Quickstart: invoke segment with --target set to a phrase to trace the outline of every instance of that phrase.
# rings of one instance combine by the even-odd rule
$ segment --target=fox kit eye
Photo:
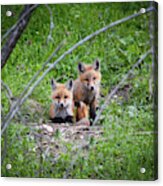
[[[60,99],[60,96],[57,96],[54,98],[59,99]]]
[[[65,99],[67,99],[69,97],[65,95],[64,98]]]
[[[93,77],[93,80],[96,80],[96,77]]]
[[[84,80],[88,82],[90,80],[87,78]]]

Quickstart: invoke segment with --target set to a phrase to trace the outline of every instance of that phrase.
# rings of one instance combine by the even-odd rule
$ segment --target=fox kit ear
[[[78,65],[78,69],[80,73],[84,73],[85,69],[84,64],[80,62]]]
[[[96,60],[93,65],[94,69],[94,70],[98,71],[100,67],[100,63],[99,60]]]
[[[70,80],[66,83],[66,88],[71,91],[73,88],[73,82],[74,81]]]
[[[51,84],[52,90],[55,90],[56,88],[56,83],[54,79],[51,79]]]

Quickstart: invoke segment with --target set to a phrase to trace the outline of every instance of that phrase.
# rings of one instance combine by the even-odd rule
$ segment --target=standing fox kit
[[[73,84],[72,80],[69,80],[66,84],[62,84],[56,83],[52,78],[51,82],[52,90],[52,103],[50,109],[50,118],[53,122],[57,123],[70,122],[72,123],[73,122],[74,112],[73,92]]]
[[[92,122],[95,119],[96,115],[96,109],[98,106],[98,99],[100,91],[100,85],[101,77],[100,68],[100,64],[98,60],[96,60],[92,65],[88,65],[81,63],[78,64],[79,76],[79,77],[76,81],[75,79],[73,91],[74,101],[77,102],[81,101],[85,103],[85,104],[89,106],[90,118]]]

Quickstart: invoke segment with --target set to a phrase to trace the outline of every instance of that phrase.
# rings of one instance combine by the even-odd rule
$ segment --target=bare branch
[[[8,146],[7,139],[8,141],[7,136],[7,129],[4,133],[4,147],[2,151],[1,164],[2,165],[6,156],[7,152],[7,144]]]
[[[36,80],[40,73],[44,70],[46,66],[52,59],[54,57],[64,44],[65,43],[65,39],[64,41],[62,41],[59,45],[54,51],[44,64],[42,66],[40,70],[38,70],[26,86],[25,88],[19,97],[19,99],[14,103],[16,104],[12,105],[12,109],[10,109],[10,111],[6,116],[3,121],[4,124],[6,122],[6,120],[10,114],[14,111],[16,107],[20,102],[20,101],[23,97],[27,91],[31,86],[34,81]],[[3,128],[3,123],[2,126]]]
[[[8,29],[6,33],[2,36],[1,41],[2,43],[6,37],[16,28],[25,17],[26,16],[38,6],[37,4],[35,5],[34,5],[27,10],[20,18],[10,29]]]
[[[12,101],[14,97],[13,96],[12,92],[8,86],[9,85],[5,84],[1,79],[1,83],[2,87],[4,87],[6,91],[5,90],[5,94],[9,102],[10,106],[9,105],[9,110],[11,110],[13,103],[13,101]],[[2,115],[2,121],[3,119],[3,113]]]
[[[45,69],[46,66],[52,59],[63,46],[65,42],[66,41],[62,41],[58,46],[47,60],[46,62],[45,60],[45,62],[42,66],[40,70],[38,70],[26,86],[22,93],[21,94],[19,98],[19,99],[23,97],[29,88],[32,84],[37,78],[41,72]]]
[[[47,38],[47,43],[50,41],[54,42],[54,40],[52,36],[52,32],[55,26],[53,20],[53,15],[52,10],[49,5],[45,5],[49,12],[50,16],[50,29],[49,27],[50,31],[49,29],[49,34]]]
[[[9,110],[11,111],[13,107],[15,102],[16,102],[16,100],[12,93],[11,89],[9,88],[7,84],[6,84],[1,80],[2,87],[3,86],[6,90],[6,97],[8,98],[10,105],[9,109],[10,108]],[[20,118],[22,118],[21,115],[20,111],[18,111],[17,114]]]
[[[5,84],[1,79],[1,83],[2,85],[6,90],[7,91],[6,96],[8,99],[10,103],[11,104],[12,104],[12,100],[13,96],[12,92],[8,86],[9,85]]]
[[[10,112],[5,119],[5,122],[3,122],[3,127],[1,131],[2,135],[3,133],[10,122],[11,120],[19,109],[20,107],[28,97],[29,97],[36,87],[43,79],[49,72],[52,69],[63,59],[69,54],[81,45],[88,41],[94,37],[104,32],[113,27],[123,23],[127,21],[137,17],[143,14],[140,12],[138,12],[138,13],[130,15],[130,16],[123,18],[112,23],[102,28],[87,36],[83,39],[78,42],[65,52],[56,60],[55,60],[53,64],[48,67],[44,72],[41,77],[40,76],[36,82],[35,80],[35,83],[30,88],[26,95],[21,99],[19,99],[19,103],[18,101],[14,108],[16,109],[11,113],[12,112]],[[146,13],[153,11],[154,9],[150,7],[146,9]]]
[[[93,125],[95,125],[99,119],[102,113],[106,107],[110,102],[113,96],[124,83],[133,72],[136,67],[140,64],[141,64],[144,59],[151,53],[151,50],[148,51],[136,62],[128,72],[122,79],[118,85],[106,96],[104,104],[101,106],[93,123]]]
[[[25,7],[22,13],[21,12],[21,16],[20,20],[17,25],[12,28],[12,30],[11,28],[12,32],[10,31],[11,34],[10,35],[6,42],[1,50],[1,68],[3,68],[7,61],[14,48],[16,45],[16,44],[20,37],[27,25],[30,19],[32,11],[38,6],[34,5],[25,5]],[[34,7],[32,10],[29,8]],[[28,13],[28,14],[26,13],[27,11]],[[24,15],[25,13],[25,17]]]
[[[157,61],[156,46],[156,31],[157,33],[156,29],[157,25],[155,14],[156,14],[156,11],[152,12],[151,11],[149,18],[149,30],[150,42],[152,53],[152,69],[151,76],[149,80],[149,87],[150,97],[154,96],[153,95],[154,88],[153,81],[154,83],[155,74],[158,74],[156,73],[155,72],[155,71],[157,67],[156,68],[157,64],[155,62]],[[151,1],[150,4],[150,6],[154,8],[155,6],[155,2]]]
[[[155,11],[150,13],[149,28],[150,39],[152,54],[152,70],[150,79],[149,84],[150,91],[153,103],[154,121],[154,131],[158,132],[158,55],[157,57],[158,53],[158,6],[157,2],[151,1],[150,4],[151,9],[152,7],[155,8]],[[157,135],[154,135],[154,169],[156,170],[154,173],[154,177],[157,178],[158,176],[158,137]]]

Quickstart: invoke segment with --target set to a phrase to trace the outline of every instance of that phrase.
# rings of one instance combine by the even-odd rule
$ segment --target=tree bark
[[[16,45],[17,42],[22,34],[28,23],[30,19],[32,13],[36,8],[38,6],[34,5],[25,5],[24,9],[23,10],[20,15],[20,18],[17,25],[14,28],[11,33],[9,37],[1,50],[1,70],[4,67],[9,57],[13,50]],[[32,7],[35,6],[34,8]]]

